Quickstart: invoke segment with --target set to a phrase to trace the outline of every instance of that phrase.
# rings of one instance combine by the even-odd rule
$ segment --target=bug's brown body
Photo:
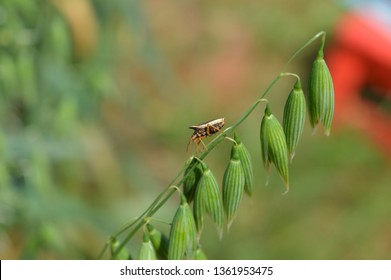
[[[188,127],[194,130],[194,131],[189,142],[188,147],[189,147],[191,141],[193,141],[196,145],[198,150],[198,148],[200,143],[202,143],[206,149],[206,147],[204,143],[203,143],[202,139],[208,136],[212,135],[221,130],[221,128],[225,125],[225,121],[223,117],[218,119],[213,120],[197,125]]]

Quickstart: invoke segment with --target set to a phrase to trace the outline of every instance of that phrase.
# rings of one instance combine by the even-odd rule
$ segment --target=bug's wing
[[[190,126],[189,129],[200,129],[201,127],[201,125],[196,125],[194,126]]]

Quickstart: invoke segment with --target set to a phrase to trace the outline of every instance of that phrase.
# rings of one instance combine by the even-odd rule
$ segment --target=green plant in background
[[[147,227],[149,231],[144,231],[144,242],[141,248],[142,251],[145,243],[151,242],[160,259],[177,259],[205,257],[201,250],[200,241],[204,222],[205,214],[208,214],[216,225],[221,237],[223,230],[223,213],[225,213],[227,227],[230,227],[237,213],[244,192],[251,196],[253,192],[253,185],[252,181],[253,173],[250,154],[238,136],[236,129],[242,124],[261,102],[266,103],[264,115],[260,123],[260,138],[261,152],[259,156],[263,161],[266,170],[270,169],[271,163],[275,166],[285,185],[285,195],[289,190],[289,158],[291,161],[303,130],[306,111],[305,100],[299,75],[284,72],[288,65],[309,45],[321,37],[321,44],[310,74],[309,81],[308,108],[312,127],[316,128],[320,122],[324,125],[325,133],[329,136],[334,108],[333,86],[331,76],[323,57],[323,50],[326,36],[325,32],[319,32],[294,53],[277,76],[273,80],[262,94],[236,123],[221,131],[203,150],[188,160],[182,169],[167,187],[137,219],[125,226],[117,233],[112,236],[102,251],[100,257],[102,257],[107,247],[111,246],[111,258],[118,258],[126,245],[142,227]],[[233,142],[230,159],[224,174],[221,195],[214,175],[204,161],[211,151],[225,139]],[[284,110],[283,126],[273,114],[269,102],[265,97],[277,82],[284,76],[293,76],[296,80],[293,88],[287,99]],[[171,223],[170,237],[165,237],[151,225],[154,215],[170,198],[176,191],[180,197],[180,204]],[[124,239],[114,249],[112,241],[121,235],[125,235]],[[193,212],[189,206],[193,201]],[[178,186],[183,186],[183,190],[179,190]],[[161,254],[162,250],[169,253]],[[228,136],[234,134],[233,139]],[[159,237],[153,241],[156,235]]]
[[[125,1],[78,0],[71,1],[44,0],[40,1],[2,0],[0,4],[0,228],[1,258],[20,258],[24,259],[47,258],[90,258],[95,256],[95,246],[86,244],[82,234],[88,232],[95,237],[109,228],[108,221],[102,222],[103,215],[95,207],[102,194],[107,198],[110,193],[102,187],[107,177],[113,185],[121,185],[118,181],[127,179],[114,177],[109,171],[101,172],[101,179],[97,178],[93,165],[99,161],[89,158],[98,144],[107,141],[102,123],[101,105],[105,101],[116,102],[117,89],[111,72],[114,61],[107,58],[109,53],[114,53],[115,43],[109,39],[113,33],[109,11],[122,11],[120,18],[128,20],[127,10],[120,5],[130,5]],[[140,12],[135,3],[131,13]],[[115,167],[121,167],[125,164],[118,160]],[[109,157],[116,158],[115,152],[109,152]],[[105,155],[98,154],[106,162]]]

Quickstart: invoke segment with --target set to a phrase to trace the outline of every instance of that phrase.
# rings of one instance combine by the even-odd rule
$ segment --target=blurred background
[[[235,122],[258,97],[293,53],[317,32],[324,30],[328,32],[326,51],[337,40],[334,31],[349,7],[338,2],[317,0],[212,1],[100,0],[0,0],[0,259],[96,259],[108,236],[118,230],[123,223],[141,214],[177,174],[190,154],[185,150],[192,132],[188,127],[214,118],[225,117],[227,126]],[[330,137],[324,136],[321,131],[312,136],[308,120],[293,163],[290,168],[291,192],[283,197],[284,185],[273,169],[268,187],[260,153],[259,126],[264,110],[261,105],[237,131],[254,158],[255,190],[252,198],[244,197],[235,223],[220,241],[212,224],[207,222],[201,243],[209,259],[389,259],[391,255],[391,157],[362,128],[337,121]],[[286,70],[301,75],[304,87],[318,46],[317,41],[304,51]],[[274,113],[281,118],[285,100],[295,81],[288,77],[277,84],[268,96]],[[229,157],[230,143],[222,143],[205,160],[220,182]],[[157,218],[170,222],[179,201],[176,195],[156,214]],[[139,235],[127,245],[132,255],[137,256],[143,238]],[[168,233],[170,227],[161,223],[155,223],[161,231]]]

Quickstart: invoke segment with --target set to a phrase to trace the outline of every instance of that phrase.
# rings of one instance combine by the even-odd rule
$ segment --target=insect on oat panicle
[[[194,130],[194,131],[190,139],[187,148],[187,152],[191,142],[194,142],[196,145],[196,152],[201,142],[206,150],[207,148],[202,139],[208,136],[210,136],[221,130],[221,128],[225,125],[225,121],[224,118],[218,118],[220,119],[211,120],[207,122],[198,125],[190,126],[189,128]]]

